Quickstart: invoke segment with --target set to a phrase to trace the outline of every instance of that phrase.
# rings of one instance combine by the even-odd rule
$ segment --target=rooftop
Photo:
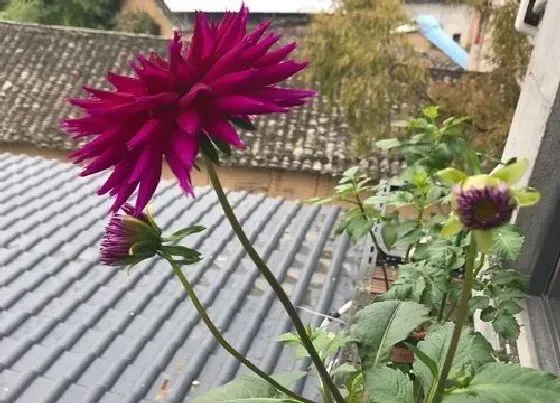
[[[78,179],[78,167],[41,158],[0,154],[0,337],[0,401],[24,403],[60,402],[141,403],[190,401],[193,397],[246,371],[218,347],[198,318],[179,283],[164,262],[147,261],[128,272],[98,265],[98,245],[107,217],[110,201],[94,194],[102,178]],[[205,259],[184,269],[213,318],[233,344],[266,371],[281,372],[305,365],[295,361],[293,349],[270,341],[290,328],[287,316],[236,240],[222,214],[215,195],[209,188],[198,188],[196,200],[185,197],[175,183],[162,182],[155,199],[155,217],[166,232],[193,223],[204,225],[208,230],[188,238],[185,244],[200,249]],[[232,191],[228,196],[254,244],[271,266],[295,304],[322,313],[333,312],[352,297],[354,281],[351,274],[357,269],[360,248],[352,248],[347,237],[334,237],[333,230],[339,214],[339,208],[311,206]],[[311,378],[301,383],[297,389],[309,394],[313,387]],[[323,317],[304,313],[303,322],[321,323]]]

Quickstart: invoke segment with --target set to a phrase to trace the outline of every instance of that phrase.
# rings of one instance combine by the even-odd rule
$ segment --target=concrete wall
[[[407,4],[407,8],[411,13],[413,15],[430,15],[436,18],[445,32],[451,36],[458,33],[461,34],[461,45],[465,47],[469,45],[471,40],[470,35],[471,28],[473,17],[473,12],[472,7],[465,5],[431,4]]]
[[[545,290],[546,284],[555,265],[560,249],[560,96],[559,92],[560,76],[560,38],[560,1],[549,1],[535,41],[535,46],[527,73],[523,83],[521,93],[504,152],[504,159],[515,156],[528,158],[532,165],[521,182],[529,184],[539,189],[542,195],[542,201],[536,206],[521,210],[517,218],[518,224],[527,236],[523,254],[517,263],[524,272],[532,276],[531,285],[531,293],[540,294]]]

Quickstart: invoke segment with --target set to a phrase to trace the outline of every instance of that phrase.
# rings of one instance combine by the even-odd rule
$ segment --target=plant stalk
[[[225,215],[230,223],[231,227],[249,256],[270,285],[285,309],[293,324],[295,329],[298,334],[305,349],[310,356],[325,388],[328,388],[336,403],[344,403],[344,399],[329,374],[321,358],[315,349],[311,340],[306,331],[305,327],[298,314],[296,309],[273,273],[262,259],[254,248],[244,232],[224,192],[213,163],[208,157],[204,156],[205,163],[210,180],[219,200]]]
[[[460,301],[458,308],[458,312],[453,331],[451,342],[445,358],[444,362],[433,398],[428,400],[431,403],[441,403],[444,396],[447,377],[451,369],[453,361],[461,335],[463,325],[468,318],[469,312],[469,303],[471,296],[472,287],[474,282],[474,263],[477,252],[476,243],[472,234],[466,259],[464,279]]]
[[[283,386],[269,375],[260,369],[232,346],[223,336],[219,330],[214,324],[210,318],[205,308],[197,296],[194,289],[182,271],[180,266],[173,262],[172,258],[168,256],[162,255],[171,265],[174,273],[179,279],[199,315],[217,342],[230,354],[261,378],[286,395],[298,401],[305,403],[316,403],[299,395],[287,388]]]

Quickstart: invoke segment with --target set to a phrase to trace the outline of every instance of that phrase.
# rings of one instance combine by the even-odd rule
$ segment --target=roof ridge
[[[157,39],[167,40],[166,36],[140,33],[133,33],[121,31],[115,31],[91,28],[71,26],[53,25],[34,23],[21,22],[5,20],[0,19],[0,26],[4,25],[13,26],[20,26],[26,28],[41,28],[47,30],[58,31],[62,31],[82,33],[99,34],[112,36],[135,37]]]

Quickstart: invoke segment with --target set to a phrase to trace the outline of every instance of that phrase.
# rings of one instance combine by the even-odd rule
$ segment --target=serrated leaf
[[[517,340],[519,336],[520,332],[520,328],[518,323],[516,319],[513,315],[507,314],[498,314],[492,322],[492,326],[495,332],[502,336],[507,340],[513,342]]]
[[[451,238],[458,233],[463,229],[463,225],[461,222],[456,216],[452,215],[445,222],[441,230],[441,233],[444,238],[449,239]]]
[[[203,395],[193,400],[193,403],[255,403],[284,402],[287,400],[285,396],[268,383],[260,378],[251,376],[240,376],[232,381],[216,389],[211,390]]]
[[[393,245],[397,239],[398,233],[398,225],[394,223],[387,223],[382,227],[381,232],[382,238],[385,245],[389,250]]]
[[[393,246],[397,247],[400,246],[407,246],[413,244],[417,242],[424,237],[424,231],[420,229],[410,231],[403,236],[399,238],[394,242]]]
[[[474,335],[470,333],[469,327],[463,327],[457,349],[449,375],[451,378],[455,375],[461,372],[466,365],[476,365],[481,362],[488,362],[494,360],[482,346]],[[423,352],[435,362],[439,374],[444,363],[445,359],[452,337],[454,326],[452,323],[447,323],[435,331],[429,332],[425,340],[418,343],[417,348]],[[427,395],[436,383],[432,371],[420,360],[415,360],[413,366],[421,381]]]
[[[352,373],[358,371],[352,364],[348,363],[343,363],[334,369],[332,372],[333,375],[342,375]]]
[[[506,403],[529,403],[560,402],[560,380],[552,374],[533,369],[519,367],[511,364],[495,363],[490,363],[483,366],[475,375],[466,388],[453,389],[444,399],[444,403],[476,403],[483,402]]]
[[[488,306],[482,310],[480,314],[480,319],[485,322],[489,322],[493,320],[496,317],[497,313],[497,309],[493,306]]]
[[[272,377],[274,379],[284,387],[291,388],[296,381],[306,376],[308,374],[304,371],[294,370],[293,371],[289,371],[273,374]]]
[[[357,313],[357,322],[353,327],[352,332],[358,343],[358,349],[362,362],[363,368],[377,367],[387,362],[392,348],[397,343],[403,340],[419,325],[426,321],[429,308],[413,302],[385,301],[370,304]]]
[[[373,403],[411,403],[415,401],[414,397],[413,384],[406,374],[401,371],[385,367],[379,368],[372,368],[364,372],[364,390],[369,394],[368,402]]]
[[[493,237],[493,251],[499,256],[507,260],[515,260],[521,252],[524,240],[524,236],[516,229],[514,225],[507,225],[495,230]]]
[[[513,301],[503,301],[505,302],[501,302],[498,306],[498,310],[503,313],[513,315],[517,314],[523,311],[523,307],[518,303]]]
[[[430,119],[436,119],[439,115],[439,106],[427,106],[422,111],[424,116]]]

